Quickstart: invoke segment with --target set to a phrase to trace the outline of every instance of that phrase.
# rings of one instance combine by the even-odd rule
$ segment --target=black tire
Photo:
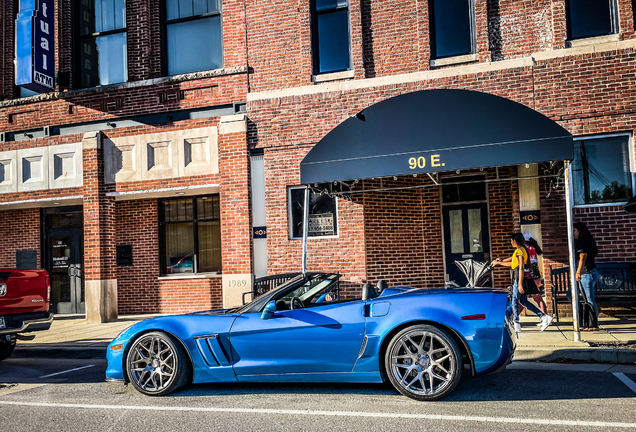
[[[385,371],[391,383],[395,389],[404,395],[420,401],[429,401],[441,399],[449,394],[456,387],[460,380],[463,368],[462,356],[454,340],[444,331],[432,325],[413,325],[401,331],[393,337],[388,345],[385,355]]]
[[[171,335],[161,332],[150,332],[142,335],[133,342],[126,356],[126,373],[129,380],[136,389],[142,393],[151,396],[163,396],[178,390],[191,381],[192,370],[190,362],[180,342]]]
[[[15,348],[15,340],[11,340],[7,341],[8,340],[4,339],[0,342],[0,361],[2,361],[10,357],[13,352]]]

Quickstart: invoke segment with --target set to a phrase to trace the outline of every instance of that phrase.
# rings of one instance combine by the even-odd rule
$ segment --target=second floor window
[[[616,0],[566,0],[566,9],[568,32],[568,36],[569,40],[606,35],[618,33],[618,25]]]
[[[348,0],[313,0],[313,8],[314,18],[313,27],[314,70],[316,74],[344,71],[350,69],[349,15]]]
[[[168,75],[172,75],[223,68],[223,49],[221,7],[221,0],[166,0],[165,4],[166,8],[165,14],[166,18],[165,24],[167,68]]]
[[[474,11],[473,0],[432,0],[429,2],[430,8],[430,19],[432,50],[432,58],[438,58],[450,57],[474,53],[475,41]]]
[[[78,0],[77,18],[79,62],[77,68],[79,80],[79,87],[84,88],[123,82],[127,81],[127,45],[126,22],[126,5],[125,0]]]

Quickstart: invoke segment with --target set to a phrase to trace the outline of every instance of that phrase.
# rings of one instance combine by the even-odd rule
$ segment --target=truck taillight
[[[49,302],[50,302],[51,287],[50,283],[50,279],[48,275],[47,275],[45,279],[45,280],[47,287],[47,294],[46,301]]]

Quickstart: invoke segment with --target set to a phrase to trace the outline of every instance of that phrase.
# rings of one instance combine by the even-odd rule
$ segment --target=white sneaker
[[[515,323],[514,326],[514,331],[517,333],[521,332],[521,327],[519,323]]]
[[[541,327],[543,325],[543,321],[541,321],[536,324],[537,327]]]
[[[541,318],[542,322],[541,331],[543,331],[551,324],[553,320],[552,316],[548,315],[543,315],[542,320]]]

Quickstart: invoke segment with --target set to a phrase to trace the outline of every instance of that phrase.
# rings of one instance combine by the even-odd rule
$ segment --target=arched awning
[[[573,159],[573,139],[569,132],[549,118],[521,104],[501,97],[475,91],[440,89],[413,92],[394,97],[372,105],[338,125],[316,144],[300,164],[301,182],[306,184],[414,174]]]

